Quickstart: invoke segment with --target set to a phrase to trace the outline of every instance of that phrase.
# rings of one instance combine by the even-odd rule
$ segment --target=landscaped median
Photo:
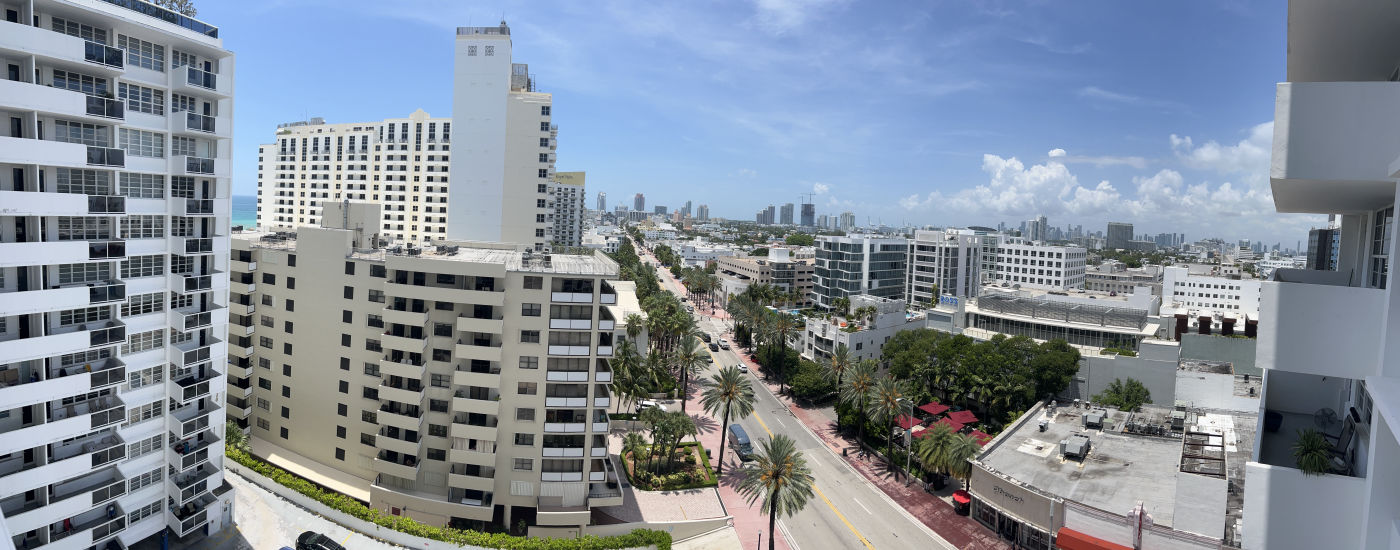
[[[662,531],[637,529],[623,535],[600,537],[586,535],[571,539],[530,538],[498,533],[489,533],[426,525],[407,517],[384,514],[355,499],[327,489],[245,452],[231,447],[226,447],[226,456],[238,464],[267,479],[294,491],[332,510],[375,525],[413,536],[465,546],[513,550],[616,550],[654,547],[660,550],[670,550],[672,539],[670,534]]]

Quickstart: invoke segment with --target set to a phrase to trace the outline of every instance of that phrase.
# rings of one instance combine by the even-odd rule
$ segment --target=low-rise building
[[[1243,278],[1238,266],[1193,264],[1164,267],[1163,272],[1162,299],[1162,316],[1183,315],[1187,320],[1186,329],[1208,333],[1221,332],[1226,324],[1243,326],[1247,321],[1258,320],[1261,300],[1261,283],[1259,279]],[[1201,327],[1208,322],[1209,326]]]
[[[788,248],[772,248],[767,257],[743,257],[729,256],[717,258],[716,273],[720,280],[722,293],[727,303],[727,296],[740,294],[751,285],[760,284],[772,286],[783,292],[791,293],[795,291],[800,298],[795,302],[789,302],[793,307],[802,308],[812,307],[811,294],[813,286],[814,266],[808,261],[798,261],[791,258]]]
[[[976,296],[981,284],[983,237],[968,231],[949,230],[943,231],[915,231],[909,246],[905,297],[912,304],[930,304],[938,299],[933,293],[936,287],[938,294],[964,298]]]
[[[987,340],[997,334],[1026,336],[1039,341],[1063,339],[1072,345],[1086,349],[1082,353],[1097,353],[1100,349],[1109,347],[1136,350],[1143,340],[1163,337],[1159,314],[1160,300],[1144,287],[1137,287],[1132,294],[1112,296],[1106,293],[1081,293],[1070,294],[1033,290],[1017,290],[990,286],[984,288],[977,298],[959,306],[964,317],[962,333],[979,340]]]
[[[1097,266],[1087,269],[1084,276],[1084,289],[1090,291],[1123,294],[1132,293],[1135,287],[1147,287],[1152,290],[1152,294],[1162,296],[1162,270],[1160,266],[1148,265],[1137,268],[1128,268],[1124,263],[1114,260],[1109,260]]]
[[[1084,248],[1076,246],[1049,245],[1017,237],[1002,237],[998,246],[997,281],[1026,288],[1055,290],[1083,289],[1087,254]]]
[[[904,300],[864,295],[850,297],[852,313],[863,307],[875,307],[874,317],[860,320],[837,316],[830,318],[808,317],[804,330],[801,357],[821,363],[833,355],[840,345],[845,345],[853,362],[866,359],[880,360],[883,345],[898,332],[925,328],[923,313],[907,313]]]

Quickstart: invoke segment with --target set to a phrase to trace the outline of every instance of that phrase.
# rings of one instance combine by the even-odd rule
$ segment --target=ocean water
[[[256,196],[240,196],[236,195],[232,197],[232,204],[231,219],[232,225],[243,225],[250,228],[256,225]]]

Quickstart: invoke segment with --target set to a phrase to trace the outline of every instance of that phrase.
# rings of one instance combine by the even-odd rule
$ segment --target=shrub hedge
[[[614,550],[654,545],[660,550],[670,550],[671,538],[669,533],[655,530],[637,529],[625,535],[602,537],[587,535],[573,539],[529,538],[499,533],[490,533],[427,525],[407,517],[385,514],[341,493],[329,490],[238,449],[226,447],[226,456],[261,475],[302,494],[335,510],[382,527],[420,537],[456,544],[511,550]]]

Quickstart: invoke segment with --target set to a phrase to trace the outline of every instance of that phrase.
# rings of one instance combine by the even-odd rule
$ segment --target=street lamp
[[[905,484],[907,488],[911,483],[912,457],[912,430],[909,428],[904,429],[904,440],[906,448],[906,463],[905,472],[906,480]],[[909,418],[913,419],[913,403],[906,398],[899,398],[896,403],[909,408]]]

